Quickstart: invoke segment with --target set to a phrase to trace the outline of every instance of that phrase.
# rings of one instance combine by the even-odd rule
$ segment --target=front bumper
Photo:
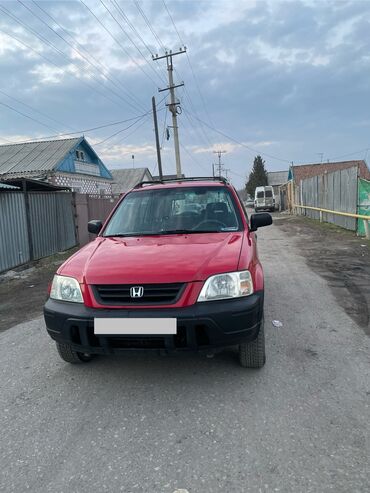
[[[230,346],[254,340],[258,334],[263,314],[263,290],[248,297],[230,300],[197,303],[191,306],[173,309],[169,308],[153,309],[97,309],[89,308],[84,305],[58,301],[50,299],[46,302],[44,309],[44,317],[48,333],[55,340],[62,343],[71,344],[76,351],[94,354],[110,354],[130,349],[181,350],[209,350],[214,348]],[[175,317],[177,321],[177,334],[168,336],[133,336],[129,335],[121,336],[94,336],[94,319],[99,317],[110,318],[160,318]]]

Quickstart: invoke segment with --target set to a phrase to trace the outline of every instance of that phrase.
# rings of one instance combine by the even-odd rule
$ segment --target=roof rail
[[[134,186],[134,189],[143,187],[143,185],[158,184],[162,184],[174,182],[197,181],[218,181],[227,184],[229,183],[227,179],[226,178],[221,176],[222,177],[203,177],[171,178],[165,179],[167,178],[165,178],[161,180],[151,180],[139,182],[138,184]]]

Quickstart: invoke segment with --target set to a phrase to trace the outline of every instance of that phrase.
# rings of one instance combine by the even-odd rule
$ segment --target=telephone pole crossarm
[[[176,85],[174,85],[171,87],[164,88],[162,89],[158,89],[158,92],[162,92],[173,89],[184,86],[184,82],[181,83]]]

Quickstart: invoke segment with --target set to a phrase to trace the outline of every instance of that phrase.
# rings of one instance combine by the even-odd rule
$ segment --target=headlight
[[[55,275],[53,279],[52,285],[50,293],[50,298],[58,300],[67,301],[72,302],[83,303],[83,300],[81,291],[80,286],[77,280],[71,277]]]
[[[198,298],[198,302],[234,298],[248,296],[253,293],[253,282],[249,271],[245,270],[246,271],[240,271],[216,275],[208,278],[204,285]]]

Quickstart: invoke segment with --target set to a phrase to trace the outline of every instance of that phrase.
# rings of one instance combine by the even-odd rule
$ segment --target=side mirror
[[[88,222],[88,232],[94,234],[99,234],[100,230],[101,230],[103,225],[102,221],[98,220],[93,220]]]
[[[272,220],[272,216],[268,213],[260,213],[256,214],[252,214],[250,218],[250,230],[251,232],[255,231],[260,227],[271,225],[273,221]]]

